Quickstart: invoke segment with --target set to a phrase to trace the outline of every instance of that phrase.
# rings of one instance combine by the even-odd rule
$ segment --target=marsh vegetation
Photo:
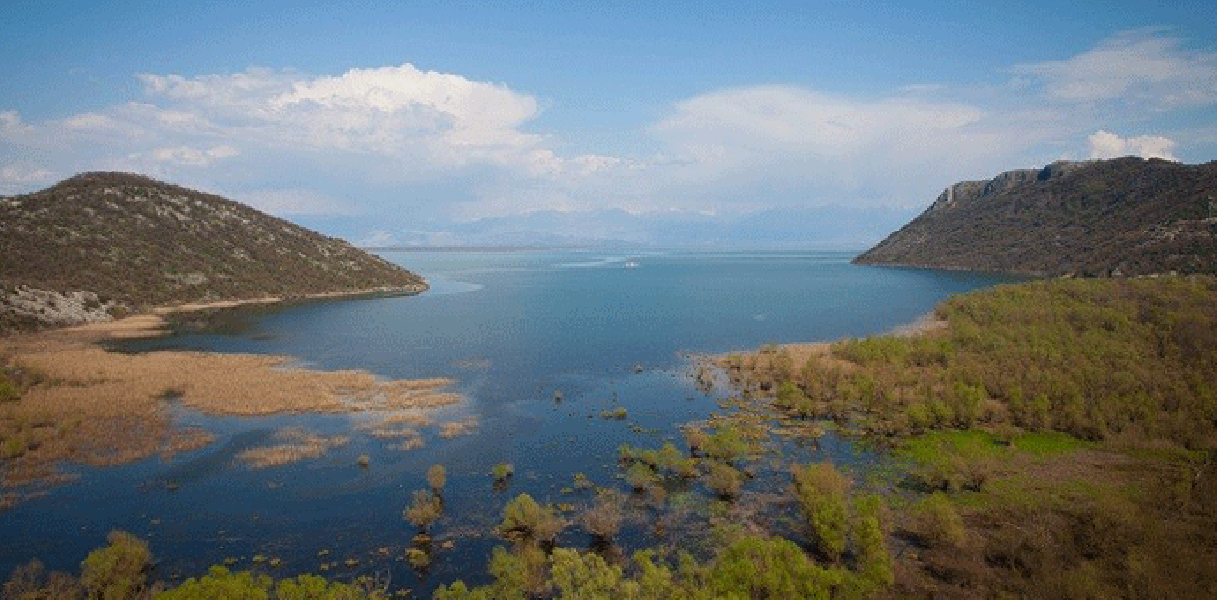
[[[1217,506],[1213,501],[1217,475],[1217,281],[1207,277],[1145,279],[1057,280],[1002,286],[949,299],[934,314],[947,325],[921,336],[892,336],[846,341],[818,348],[772,348],[756,354],[726,356],[721,362],[737,383],[763,397],[793,419],[817,419],[895,451],[909,465],[891,492],[897,500],[895,541],[910,548],[897,563],[896,594],[993,595],[1033,591],[1055,597],[1207,597],[1217,588]],[[813,501],[821,529],[839,518]]]
[[[423,445],[422,435],[413,428],[391,428],[394,423],[411,423],[420,428],[431,424],[426,411],[460,402],[460,395],[444,390],[454,382],[444,379],[386,381],[363,371],[315,371],[290,367],[286,357],[177,351],[132,354],[105,350],[95,345],[113,326],[124,331],[122,322],[78,331],[69,330],[0,338],[0,486],[7,488],[5,504],[39,492],[37,488],[69,480],[61,468],[65,462],[100,466],[122,464],[153,456],[168,457],[208,445],[215,437],[200,428],[176,426],[168,407],[178,406],[213,415],[260,416],[285,413],[344,413],[374,411],[382,416],[371,432],[376,437],[402,437],[399,447],[407,451]],[[346,443],[344,436],[324,436],[288,429],[274,446],[247,451],[239,458],[247,465],[261,469],[319,456]],[[450,437],[465,434],[477,427],[474,421],[440,424],[440,436]]]
[[[999,287],[950,299],[935,314],[942,324],[914,336],[892,336],[810,347],[774,347],[720,359],[741,395],[721,401],[719,413],[673,428],[671,438],[623,445],[602,460],[615,468],[616,479],[581,473],[563,477],[562,502],[529,493],[493,494],[496,518],[479,532],[497,542],[481,578],[444,582],[435,598],[997,597],[1211,597],[1217,586],[1217,466],[1214,460],[1217,407],[1212,373],[1217,372],[1217,282],[1203,277],[1150,280],[1048,281]],[[447,560],[436,548],[449,528],[467,517],[451,509],[463,488],[447,489],[450,472],[433,467],[423,476],[427,486],[400,500],[401,518],[412,525],[397,556],[422,571]],[[380,597],[393,588],[372,581],[336,583],[316,578],[273,578],[259,570],[236,572],[218,567],[206,576],[180,584],[172,591],[253,587],[280,598],[279,585],[335,586],[352,597]],[[807,461],[808,449],[841,437],[882,454],[883,459],[861,469],[821,458]],[[496,490],[523,487],[532,467],[502,462],[488,476]],[[468,476],[484,491],[488,477],[484,466]],[[21,578],[49,588],[51,576]],[[618,426],[592,418],[599,427]]]

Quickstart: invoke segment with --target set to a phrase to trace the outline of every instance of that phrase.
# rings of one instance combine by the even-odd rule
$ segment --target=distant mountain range
[[[0,198],[0,331],[109,319],[113,315],[158,305],[265,297],[292,297],[380,288],[403,292],[418,292],[428,288],[419,276],[334,238],[327,237],[227,199],[126,173],[85,173],[33,194]]]
[[[486,218],[471,222],[449,225],[430,231],[390,231],[379,240],[367,239],[359,243],[367,247],[439,246],[552,246],[616,247],[631,246],[777,248],[829,247],[859,249],[875,242],[914,215],[912,208],[827,206],[781,208],[736,215],[711,215],[688,211],[632,213],[620,210],[566,211],[536,211],[514,216]]]
[[[987,181],[968,181],[949,186],[925,212],[854,260],[860,264],[891,265],[1029,273],[1043,275],[1126,276],[1168,273],[1217,273],[1217,161],[1199,165],[1187,165],[1164,160],[1128,157],[1109,160],[1053,163],[1042,169],[1009,171]]]

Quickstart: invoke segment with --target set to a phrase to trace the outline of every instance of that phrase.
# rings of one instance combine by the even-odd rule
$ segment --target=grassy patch
[[[1058,455],[1080,449],[1094,447],[1096,444],[1080,440],[1063,432],[1040,432],[1036,433],[1026,433],[1013,438],[1012,445],[1020,451],[1029,453],[1039,457],[1045,457]]]

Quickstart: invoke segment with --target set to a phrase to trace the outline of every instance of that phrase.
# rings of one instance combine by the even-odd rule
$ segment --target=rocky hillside
[[[1201,165],[1188,165],[1162,160],[1130,157],[1099,161],[1054,163],[1040,170],[1021,170],[1004,173],[989,181],[965,181],[947,188],[923,214],[856,259],[855,263],[1031,273],[1052,276],[1144,275],[1158,273],[1217,273],[1217,161]]]
[[[46,190],[22,196],[0,197],[0,331],[110,319],[114,315],[158,305],[271,296],[290,297],[381,288],[414,293],[427,289],[421,277],[337,239],[326,237],[230,200],[126,173],[87,173],[70,178]]]

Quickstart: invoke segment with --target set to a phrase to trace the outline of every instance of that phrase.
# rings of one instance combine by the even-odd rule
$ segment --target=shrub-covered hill
[[[0,331],[107,319],[109,315],[158,305],[271,296],[290,298],[314,294],[376,289],[418,292],[428,287],[419,276],[341,241],[315,233],[237,202],[136,175],[121,173],[83,173],[37,193],[0,198]]]
[[[1141,275],[1159,273],[1217,273],[1217,161],[1201,165],[1187,165],[1163,160],[1128,158],[1076,163],[1056,162],[1040,170],[1008,171],[989,181],[965,181],[948,187],[925,212],[873,248],[855,259],[856,263],[1032,273],[1044,275]]]

